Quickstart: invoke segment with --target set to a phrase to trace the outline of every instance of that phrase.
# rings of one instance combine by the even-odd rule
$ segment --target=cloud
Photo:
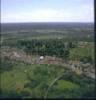
[[[43,21],[41,22],[50,21],[58,21],[71,22],[69,21],[78,22],[76,21],[83,22],[94,22],[94,8],[93,4],[94,0],[12,0],[14,1],[10,0],[0,0],[2,1],[1,10],[1,22],[38,22]]]
[[[81,21],[85,22],[92,21],[93,23],[94,18],[93,18],[94,16],[94,12],[93,7],[86,6],[82,6],[81,8],[73,10],[74,9],[70,10],[72,9],[53,9],[49,8],[43,9],[38,9],[32,10],[28,12],[21,12],[15,13],[15,12],[11,14],[10,13],[2,14],[1,17],[1,21],[4,22],[11,22],[9,21],[14,22],[25,22],[23,21],[28,22],[28,21],[31,22],[29,21],[36,22],[46,22],[50,21],[55,22],[57,21],[58,22],[62,21],[67,22],[71,22],[69,21],[73,22],[71,21],[76,22],[80,21],[83,22]]]
[[[28,21],[26,20],[35,21],[48,21],[52,20],[55,21],[55,19],[59,18],[64,17],[64,13],[61,11],[56,10],[47,8],[48,9],[41,9],[33,10],[30,12],[24,12],[16,14],[17,13],[10,14],[6,14],[6,17],[5,15],[3,16],[2,14],[1,19],[3,20],[12,19],[10,20],[14,19],[14,21],[18,20],[22,20],[20,21],[24,20]]]

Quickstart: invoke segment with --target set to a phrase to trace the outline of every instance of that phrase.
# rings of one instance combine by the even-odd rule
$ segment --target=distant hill
[[[5,32],[8,31],[14,31],[27,30],[25,31],[29,30],[28,31],[32,30],[41,29],[54,29],[58,30],[71,29],[75,28],[86,29],[90,29],[94,30],[94,24],[92,23],[62,23],[64,22],[61,23],[57,22],[59,23],[55,22],[53,23],[51,22],[47,23],[2,23],[1,26],[1,31]]]

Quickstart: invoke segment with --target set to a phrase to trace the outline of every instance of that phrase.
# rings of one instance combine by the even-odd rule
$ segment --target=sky
[[[1,0],[1,21],[2,23],[6,23],[10,22],[8,23],[21,22],[94,22],[94,0]]]

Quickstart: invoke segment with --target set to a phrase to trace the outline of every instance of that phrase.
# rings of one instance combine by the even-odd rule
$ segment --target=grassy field
[[[1,96],[2,98],[4,94],[4,97],[20,97],[24,98],[25,97],[40,98],[44,98],[46,92],[51,83],[55,80],[54,79],[63,73],[65,73],[67,72],[66,68],[63,67],[58,65],[35,65],[37,64],[30,65],[26,65],[22,63],[20,65],[19,63],[11,70],[6,72],[2,72],[1,75],[1,88],[2,92]],[[61,80],[57,80],[55,84],[52,87],[49,92],[48,97],[48,98],[52,97],[61,97],[60,94],[64,95],[65,94],[62,94],[66,92],[66,97],[67,99],[67,94],[69,98],[70,96],[71,98],[71,94],[69,94],[68,95],[67,91],[73,91],[78,90],[78,92],[80,88],[84,88],[85,87],[75,82],[72,82],[72,80],[60,79]],[[64,77],[66,77],[69,75],[65,74]],[[93,84],[90,80],[90,85]],[[87,87],[87,83],[85,82],[84,83]],[[83,79],[82,77],[79,81]],[[54,89],[58,91],[57,92],[55,91],[54,90]],[[12,93],[13,90],[14,96]],[[79,97],[79,95],[76,96]],[[79,77],[78,75],[77,78]],[[86,89],[85,91],[87,92]],[[63,92],[64,90],[65,92]],[[52,95],[53,93],[53,96]]]
[[[19,66],[14,66],[14,69],[10,71],[6,72],[3,72],[1,75],[1,87],[2,91],[13,91],[13,90],[19,93],[23,91],[28,90],[31,92],[33,91],[33,92],[37,90],[37,91],[41,92],[39,91],[45,92],[44,90],[38,89],[36,88],[43,88],[41,89],[45,88],[42,86],[46,85],[45,86],[49,84],[50,84],[51,81],[55,79],[54,78],[60,74],[64,71],[64,68],[61,67],[60,69],[58,65],[57,68],[56,66],[40,65],[17,65]],[[31,80],[33,80],[32,84],[31,82],[30,84]],[[54,71],[54,68],[55,66],[56,68]],[[38,96],[38,94],[34,94],[37,96]],[[25,86],[27,85],[29,84],[29,86]],[[44,95],[43,93],[42,96]],[[36,80],[36,84],[35,82]],[[31,87],[33,88],[30,88]],[[31,98],[31,95],[30,96]]]

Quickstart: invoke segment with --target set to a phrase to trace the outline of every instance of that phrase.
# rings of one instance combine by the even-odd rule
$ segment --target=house
[[[38,59],[43,60],[44,58],[44,56],[40,56],[40,58]]]

